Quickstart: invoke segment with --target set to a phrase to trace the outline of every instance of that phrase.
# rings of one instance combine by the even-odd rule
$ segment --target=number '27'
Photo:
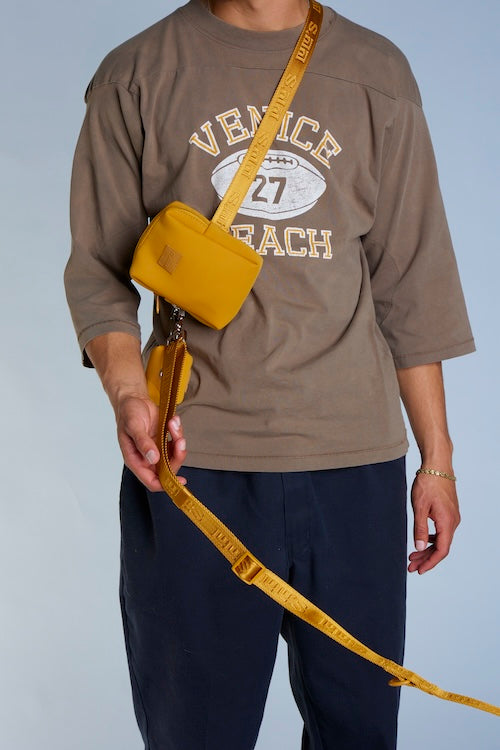
[[[286,185],[286,177],[271,177],[267,178],[266,176],[259,174],[256,178],[257,185],[252,194],[252,200],[255,202],[262,202],[269,203],[270,199],[264,195],[260,195],[268,182],[271,185],[277,185],[276,191],[272,203],[274,204],[278,204],[281,198]]]

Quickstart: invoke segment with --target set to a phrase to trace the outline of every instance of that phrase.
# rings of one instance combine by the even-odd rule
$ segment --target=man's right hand
[[[116,412],[118,439],[125,464],[149,490],[155,492],[163,490],[158,477],[157,466],[160,456],[155,440],[158,427],[158,408],[148,397],[129,395],[123,397],[117,406]],[[176,416],[167,425],[172,438],[169,451],[172,472],[177,473],[186,457],[186,442],[184,438],[180,418]],[[187,483],[184,477],[177,477],[182,484]]]
[[[154,492],[162,490],[156,467],[160,457],[155,440],[158,424],[158,407],[149,399],[140,350],[140,342],[130,334],[118,332],[112,332],[96,337],[87,344],[86,350],[99,375],[113,407],[116,417],[119,444],[126,465],[148,489]],[[168,428],[172,439],[169,444],[169,456],[172,470],[176,474],[187,456],[186,445],[179,417],[175,417],[168,422]],[[182,484],[187,483],[183,477],[177,477]]]

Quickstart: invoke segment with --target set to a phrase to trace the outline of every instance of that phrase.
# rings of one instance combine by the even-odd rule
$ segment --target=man
[[[224,331],[214,331],[189,318],[186,325],[194,367],[180,419],[171,420],[172,462],[195,495],[212,508],[260,559],[371,647],[398,662],[403,658],[406,565],[405,454],[407,447],[399,396],[403,400],[427,473],[417,473],[412,490],[415,551],[410,554],[409,572],[431,571],[448,553],[459,519],[440,361],[474,349],[440,196],[433,156],[417,88],[405,58],[390,42],[325,8],[323,27],[306,76],[231,230],[264,257],[263,269],[240,313]],[[95,366],[117,416],[118,437],[126,466],[121,493],[122,549],[121,600],[135,711],[148,750],[244,750],[255,747],[280,632],[288,642],[292,688],[304,721],[303,749],[394,749],[399,692],[387,684],[387,675],[338,646],[232,576],[223,559],[161,492],[157,472],[157,410],[147,394],[136,314],[138,299],[128,275],[133,249],[148,220],[172,200],[181,200],[211,217],[254,134],[307,15],[307,2],[296,0],[193,0],[112,52],[101,65],[86,93],[87,113],[76,152],[72,188],[73,251],[65,274],[68,296],[85,364]],[[169,332],[169,306],[163,302],[146,353]]]

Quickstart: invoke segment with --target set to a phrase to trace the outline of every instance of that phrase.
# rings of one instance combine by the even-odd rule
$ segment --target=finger
[[[409,560],[420,560],[428,556],[429,545],[423,550],[417,551],[413,551],[409,556]],[[434,544],[436,538],[436,534],[429,534],[429,544]]]
[[[429,548],[430,550],[429,546],[426,550],[418,552],[417,551],[413,552],[409,555],[409,559],[412,561],[421,561],[429,556]]]
[[[425,550],[421,551],[413,551],[409,556],[410,561],[421,561],[428,558],[431,553],[433,549],[433,545],[429,545]]]
[[[149,412],[140,411],[136,411],[118,422],[118,438],[120,442],[126,437],[132,440],[133,445],[139,454],[146,459],[147,463],[152,464],[156,464],[160,458],[157,446],[152,436],[155,432],[154,423],[150,422]],[[152,435],[147,429],[150,428]]]
[[[170,448],[170,462],[173,473],[177,473],[185,460],[186,456],[187,456],[186,441],[183,437],[172,441]]]
[[[434,568],[443,558],[443,557],[435,547],[430,547],[427,555],[423,559],[416,561],[412,561],[408,569],[412,568],[411,572],[417,571],[419,575],[422,575]]]
[[[179,439],[184,437],[183,429],[181,421],[179,416],[174,416],[168,423],[167,427],[171,435],[173,440]]]
[[[148,433],[143,430],[139,432],[129,430],[128,434],[134,443],[139,454],[146,460],[148,464],[153,465],[157,463],[160,457],[158,449],[154,440]]]
[[[153,438],[157,431],[158,409],[149,399],[134,397],[127,397],[120,402],[117,409],[117,426],[118,438],[126,462],[137,460],[136,453],[144,458],[147,464],[154,465],[159,461],[159,451]]]
[[[169,448],[170,456],[170,463],[172,471],[176,474],[187,456],[186,444],[182,424],[179,416],[175,415],[167,424],[168,430],[172,438]],[[187,485],[187,478],[180,476],[176,476],[179,483],[183,485]]]
[[[437,534],[432,536],[436,538],[436,542],[427,548],[425,551],[412,553],[409,557],[410,561],[408,568],[409,572],[413,572],[417,571],[421,575],[429,571],[435,567],[447,557],[449,553],[453,536],[452,528],[442,531]]]
[[[148,465],[140,464],[142,463],[133,461],[131,462],[125,462],[128,467],[143,484],[152,492],[158,492],[162,491],[162,486],[156,472],[155,468]]]
[[[411,573],[418,571],[420,574],[421,569],[431,556],[433,551],[432,545],[422,552],[415,552],[409,555],[410,562],[407,570]]]
[[[125,433],[119,434],[119,442],[125,464],[147,488],[154,492],[161,491],[162,487],[157,475],[156,466],[152,464],[144,457],[140,453],[131,437]]]
[[[422,559],[428,555],[429,546],[425,546],[427,547],[423,550],[418,550],[413,552],[409,555],[409,559],[412,560]],[[434,533],[428,534],[428,539],[429,545],[435,543],[437,536],[438,535]]]
[[[146,467],[153,466],[159,461],[159,453],[154,442],[152,439],[139,441],[139,446],[135,437],[122,429],[118,434],[118,440],[126,465],[132,464],[135,466],[144,466]]]
[[[152,492],[160,492],[164,490],[159,479],[157,475],[153,471],[149,470],[138,470],[140,471],[134,472],[138,479]]]
[[[453,538],[453,531],[451,528],[447,528],[437,533],[436,538],[436,542],[428,549],[432,551],[429,556],[422,563],[419,567],[419,574],[422,574],[434,568],[448,556]]]

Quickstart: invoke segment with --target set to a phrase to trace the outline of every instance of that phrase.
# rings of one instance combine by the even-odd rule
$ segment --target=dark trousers
[[[122,548],[121,559],[121,599],[125,636],[136,716],[147,750],[250,750],[255,747],[281,632],[288,644],[291,687],[304,721],[302,750],[391,750],[395,749],[399,689],[388,686],[389,676],[283,610],[260,591],[238,580],[223,557],[164,493],[149,493],[128,470],[124,472],[121,497]],[[262,562],[334,617],[355,636],[390,659],[403,660],[406,581],[406,487],[404,458],[389,462],[353,468],[293,473],[248,473],[182,468],[190,489],[230,527]]]

